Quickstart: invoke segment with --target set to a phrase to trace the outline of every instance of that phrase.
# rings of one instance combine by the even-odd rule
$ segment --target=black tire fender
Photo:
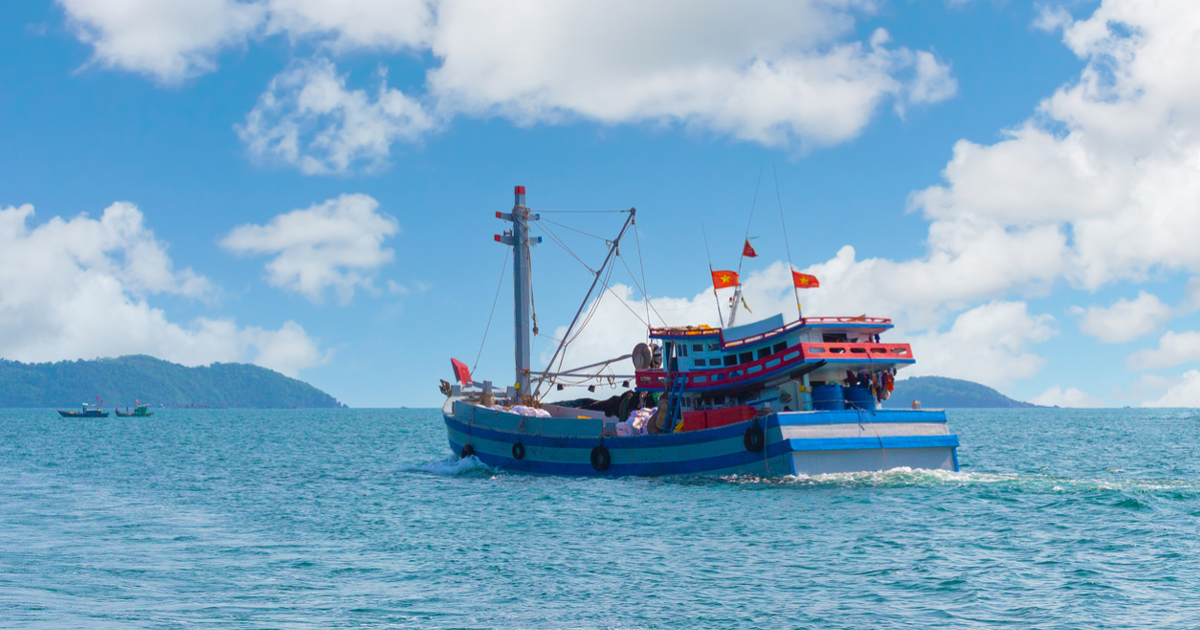
[[[460,454],[460,458],[464,459],[475,455],[475,450],[472,444],[467,444],[462,447]]]
[[[756,453],[762,451],[765,445],[765,435],[762,428],[756,424],[747,428],[744,434],[743,442],[747,451]]]
[[[512,444],[512,455],[514,459],[520,460],[525,457],[525,449],[524,445],[519,442]]]
[[[592,449],[590,456],[590,461],[593,468],[598,472],[602,472],[608,469],[611,464],[611,455],[608,449],[602,445],[598,445]]]

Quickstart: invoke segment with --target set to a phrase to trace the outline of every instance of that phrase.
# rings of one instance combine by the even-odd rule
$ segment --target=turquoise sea
[[[571,479],[504,474],[451,458],[438,410],[160,410],[152,418],[62,419],[50,410],[0,410],[0,628],[1193,628],[1200,627],[1200,412],[1192,410],[950,410],[950,424],[961,440],[961,473],[902,471],[807,478]]]

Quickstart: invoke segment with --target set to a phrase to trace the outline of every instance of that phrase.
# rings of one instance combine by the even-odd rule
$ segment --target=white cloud
[[[190,0],[186,2],[166,2],[159,0],[58,0],[65,11],[70,25],[78,38],[94,47],[93,62],[148,75],[162,82],[172,84],[215,70],[217,53],[225,47],[242,45],[258,28],[266,12],[261,5],[230,0]]]
[[[1138,297],[1132,301],[1122,298],[1108,308],[1092,306],[1085,309],[1075,307],[1071,312],[1081,315],[1080,330],[1104,343],[1118,343],[1130,341],[1149,334],[1173,317],[1174,310],[1162,302],[1154,295],[1140,290]]]
[[[1069,408],[1097,408],[1106,406],[1103,400],[1075,388],[1069,388],[1065,390],[1060,386],[1056,385],[1049,388],[1044,392],[1029,401],[1035,404],[1045,406],[1055,406]]]
[[[875,12],[874,0],[759,0],[747,3],[615,0],[603,3],[549,3],[533,0],[497,3],[480,0],[357,0],[333,3],[316,0],[194,0],[160,3],[147,0],[61,0],[81,40],[94,45],[97,59],[109,66],[150,74],[167,83],[214,70],[219,49],[277,33],[315,46],[318,55],[276,76],[239,132],[255,155],[276,158],[310,173],[343,172],[358,160],[377,167],[394,142],[412,142],[436,127],[430,110],[443,120],[458,115],[506,117],[522,125],[580,119],[612,124],[647,122],[677,124],[766,145],[800,149],[837,143],[857,136],[884,102],[893,101],[898,109],[950,99],[958,87],[947,66],[930,52],[889,45],[887,33],[879,28],[865,42],[853,39],[856,16]],[[433,56],[436,65],[426,73],[426,109],[415,99],[382,84],[374,100],[361,91],[349,91],[325,55],[400,50]]]
[[[911,343],[918,363],[903,370],[904,375],[950,375],[1004,388],[1014,379],[1027,378],[1037,373],[1045,360],[1029,351],[1029,347],[1055,335],[1049,315],[1031,315],[1024,303],[994,301],[959,314],[946,332],[930,331],[914,335],[911,317],[904,314],[912,308],[910,298],[889,302],[895,293],[857,301],[857,297],[869,294],[861,276],[825,275],[819,270],[836,268],[838,259],[804,270],[818,275],[823,287],[800,292],[806,315],[867,315],[895,317],[897,329],[887,334],[890,341]],[[562,367],[583,365],[619,356],[645,340],[645,304],[630,286],[614,285],[612,293],[590,303],[583,317],[590,323],[569,346]],[[744,278],[744,295],[754,314],[742,313],[737,323],[746,324],[782,312],[788,320],[796,317],[793,293],[786,263],[776,262],[760,272],[748,273]],[[711,287],[690,298],[653,298],[651,316],[655,326],[661,325],[656,312],[670,325],[720,325]],[[727,316],[729,290],[722,291],[721,310]],[[559,340],[567,333],[564,325],[552,333]],[[553,349],[540,354],[542,364],[549,360]],[[628,373],[629,365],[616,366],[617,373]]]
[[[442,107],[477,115],[499,114],[525,124],[580,117],[609,124],[643,121],[672,121],[773,146],[826,145],[857,136],[884,98],[903,98],[906,91],[915,103],[945,99],[954,92],[945,67],[930,56],[919,56],[905,48],[887,48],[887,33],[879,29],[866,43],[845,41],[854,25],[853,12],[874,8],[868,3],[849,0],[736,3],[671,1],[650,3],[627,0],[597,4],[524,1],[500,4],[470,0],[441,2],[432,50],[443,62],[427,78]],[[916,67],[916,87],[905,85],[897,75]]]
[[[83,215],[67,220],[55,218],[31,229],[28,224],[34,212],[32,205],[0,208],[0,356],[12,360],[35,362],[82,359],[143,353],[187,365],[248,361],[292,375],[323,360],[316,343],[296,324],[288,321],[279,332],[247,327],[240,330],[233,320],[198,318],[184,326],[169,321],[163,311],[149,306],[146,296],[161,293],[203,298],[212,292],[211,282],[188,269],[175,271],[165,247],[143,223],[141,212],[130,203],[114,203],[96,220]]]
[[[1154,269],[1200,271],[1200,248],[1194,247],[1195,234],[1200,234],[1200,90],[1200,77],[1192,70],[1190,60],[1200,56],[1200,40],[1193,36],[1200,23],[1200,4],[1185,0],[1148,3],[1135,0],[1105,0],[1087,20],[1071,21],[1057,11],[1041,22],[1064,27],[1064,42],[1088,64],[1077,80],[1063,87],[1041,104],[1036,116],[1009,132],[1006,140],[987,146],[960,140],[944,173],[946,184],[915,193],[912,204],[937,224],[984,219],[996,221],[1007,229],[1053,229],[1072,234],[1070,246],[1060,251],[1062,276],[1088,290],[1121,279],[1142,280]]]
[[[336,51],[348,51],[361,48],[387,50],[400,50],[427,46],[434,27],[434,3],[428,0],[340,0],[333,2],[326,0],[267,0],[268,30],[274,33],[285,33],[293,37],[306,37],[326,40],[329,47]]]
[[[1169,387],[1167,391],[1161,398],[1143,402],[1141,406],[1146,407],[1200,407],[1200,370],[1190,370],[1185,373],[1173,384]]]
[[[1127,357],[1126,363],[1128,370],[1149,370],[1173,367],[1192,361],[1200,361],[1200,332],[1194,331],[1187,331],[1180,333],[1168,331],[1159,339],[1159,348],[1139,350]]]
[[[347,90],[346,77],[338,75],[332,63],[325,59],[297,63],[294,67],[275,77],[237,132],[255,158],[289,164],[308,174],[342,173],[365,161],[368,171],[386,164],[392,143],[398,140],[415,141],[436,124],[419,102],[388,86],[382,73],[374,98],[362,90]]]
[[[266,225],[249,224],[236,227],[221,242],[221,246],[231,251],[246,254],[270,254],[275,256],[266,264],[268,283],[299,293],[315,303],[321,303],[325,289],[332,287],[344,304],[352,297],[356,286],[374,290],[370,273],[393,258],[394,250],[381,248],[383,240],[399,232],[399,226],[393,217],[376,212],[379,204],[369,196],[361,194],[345,194],[308,208],[278,215]]]
[[[1054,320],[1048,315],[1029,315],[1026,303],[994,301],[965,312],[958,316],[947,332],[930,332],[909,337],[917,363],[903,372],[906,376],[927,375],[953,376],[999,388],[1007,387],[1012,380],[1033,377],[1046,361],[1039,356],[1027,351],[1030,345],[1045,341],[1056,334],[1050,323]]]

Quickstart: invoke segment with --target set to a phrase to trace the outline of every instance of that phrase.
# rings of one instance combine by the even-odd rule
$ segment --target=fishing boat
[[[450,449],[461,458],[474,457],[491,467],[527,473],[590,476],[727,475],[810,475],[909,468],[958,471],[958,437],[949,431],[944,410],[882,409],[879,401],[888,398],[897,371],[915,363],[910,344],[881,342],[881,336],[894,327],[890,319],[874,317],[803,317],[798,304],[797,319],[786,322],[782,314],[744,325],[734,325],[742,293],[734,272],[711,271],[715,285],[735,288],[728,320],[719,327],[696,325],[649,327],[646,343],[638,343],[631,352],[606,361],[567,369],[559,367],[565,344],[579,332],[581,314],[634,221],[637,209],[630,209],[588,293],[544,371],[531,366],[531,299],[530,248],[542,238],[530,235],[531,224],[542,219],[525,204],[525,187],[517,186],[513,211],[495,213],[512,227],[494,240],[513,249],[515,337],[515,380],[501,389],[488,381],[477,381],[463,362],[451,358],[454,382],[442,381],[440,389],[447,397],[442,409]],[[633,388],[606,401],[545,402],[556,381],[603,374]],[[796,287],[819,285],[816,278],[792,271]],[[629,360],[632,374],[613,374],[612,367]]]
[[[80,411],[75,411],[57,410],[62,417],[81,418],[105,418],[110,415],[106,412],[102,411],[99,402],[95,405],[86,403],[82,403]]]
[[[135,407],[131,413],[128,407],[124,413],[118,409],[113,409],[117,416],[122,417],[148,417],[153,415],[153,413],[148,411],[148,405],[135,403]]]

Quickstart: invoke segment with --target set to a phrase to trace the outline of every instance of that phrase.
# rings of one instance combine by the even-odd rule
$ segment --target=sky
[[[734,270],[747,233],[760,256],[741,261],[748,322],[779,313],[797,317],[787,266],[818,276],[822,287],[801,293],[804,314],[893,317],[889,341],[911,343],[918,364],[900,373],[973,379],[1020,400],[1059,406],[1200,407],[1200,73],[1200,5],[1192,0],[1019,1],[1015,0],[877,0],[510,2],[463,0],[61,0],[0,5],[0,358],[35,363],[143,353],[187,365],[248,361],[305,380],[354,407],[435,406],[454,356],[499,385],[512,380],[512,284],[495,212],[511,210],[513,185],[524,185],[544,241],[532,251],[538,366],[548,361],[626,215],[613,211],[637,208],[635,231],[622,243],[605,290],[584,305],[590,322],[567,349],[567,366],[629,353],[650,325],[718,323],[708,266]]]

